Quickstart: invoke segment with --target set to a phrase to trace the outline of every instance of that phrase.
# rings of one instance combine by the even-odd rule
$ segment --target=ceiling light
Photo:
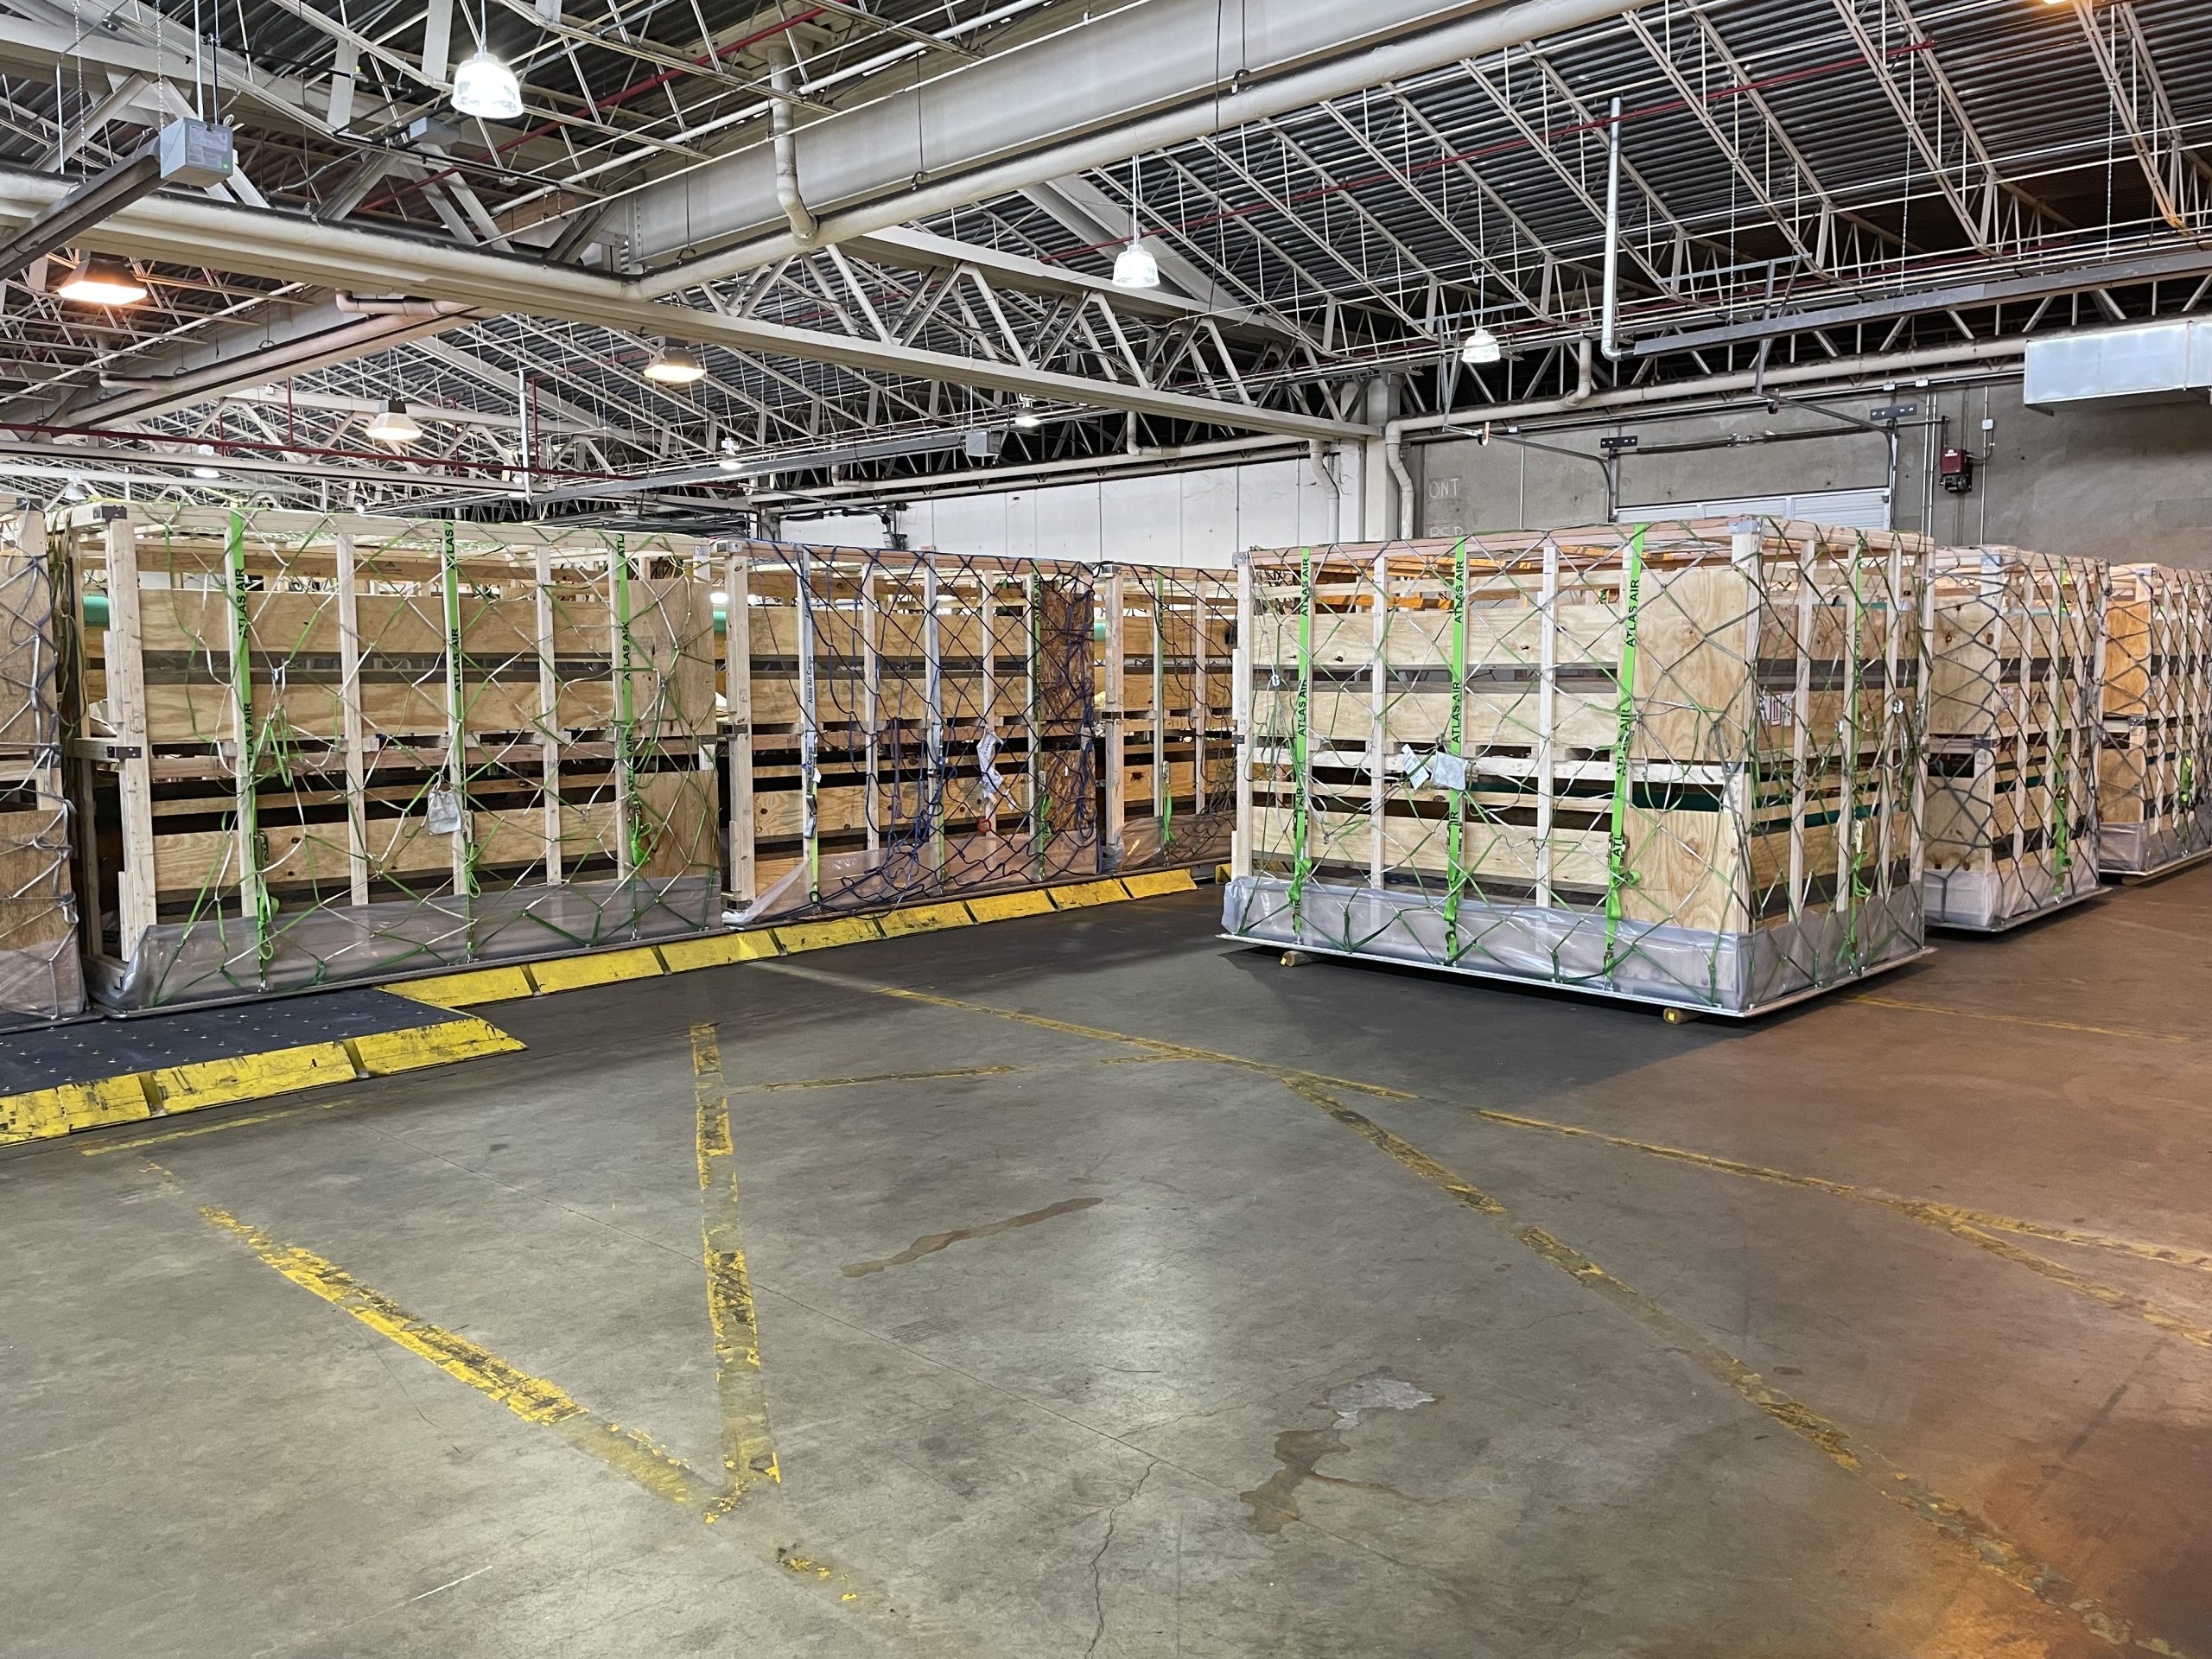
[[[1027,430],[1034,429],[1042,425],[1042,417],[1025,398],[1019,405],[1013,417],[1013,425],[1018,429]]]
[[[1460,348],[1459,359],[1465,365],[1475,366],[1494,364],[1501,360],[1503,354],[1501,344],[1496,335],[1485,327],[1478,326],[1465,339]]]
[[[455,69],[452,93],[453,107],[461,114],[482,119],[499,120],[512,119],[523,114],[523,105],[519,85],[514,72],[486,50],[482,49]]]
[[[641,372],[646,378],[664,385],[690,385],[704,378],[706,371],[703,365],[685,349],[664,345],[656,350]]]
[[[1112,280],[1116,285],[1131,289],[1152,289],[1159,286],[1160,277],[1156,259],[1134,238],[1118,255],[1114,266]]]
[[[109,306],[135,305],[147,299],[149,290],[124,262],[110,256],[89,255],[65,279],[55,290],[60,298],[76,302]]]
[[[366,436],[377,441],[397,445],[411,442],[423,436],[423,429],[408,413],[404,401],[393,398],[385,400],[380,409],[364,427]]]
[[[213,444],[203,443],[198,446],[198,453],[207,460],[200,464],[194,465],[191,469],[192,477],[203,480],[213,480],[221,477],[219,470],[212,463],[216,453]]]

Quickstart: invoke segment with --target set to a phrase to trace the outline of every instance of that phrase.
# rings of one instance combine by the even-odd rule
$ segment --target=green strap
[[[456,528],[449,518],[442,524],[441,563],[450,752],[448,762],[448,785],[453,791],[459,817],[454,834],[460,837],[466,874],[463,884],[467,896],[476,895],[475,859],[467,791],[462,632]]]
[[[243,515],[234,509],[228,516],[225,543],[225,567],[230,612],[232,690],[236,709],[238,738],[236,811],[246,868],[239,871],[240,889],[250,899],[257,964],[266,964],[271,954],[273,909],[265,882],[266,850],[257,817],[260,735],[256,728],[251,685],[251,638],[245,565]]]
[[[1164,573],[1157,581],[1153,598],[1154,641],[1154,690],[1155,792],[1163,854],[1173,843],[1173,773],[1166,750],[1166,718],[1165,704],[1166,681],[1165,657],[1167,643],[1166,602],[1166,586]]]
[[[1466,681],[1465,610],[1469,570],[1465,538],[1455,544],[1452,594],[1452,702],[1447,735],[1448,753],[1464,764],[1465,706]],[[1447,886],[1445,907],[1447,962],[1455,962],[1459,955],[1459,918],[1462,894],[1468,882],[1464,861],[1464,827],[1465,789],[1457,787],[1448,790],[1449,812],[1447,822]]]
[[[2052,793],[2056,810],[2055,837],[2055,899],[2063,896],[2070,866],[2070,782],[2069,758],[2063,749],[2059,699],[2054,696],[2050,709],[2047,763],[2053,770]],[[2069,614],[2066,590],[2072,572],[2062,569],[2057,585],[2057,629],[2053,641],[2054,672],[2057,671],[2059,655],[2067,644]]]
[[[1294,854],[1289,897],[1294,936],[1301,930],[1303,893],[1313,868],[1308,842],[1311,781],[1308,760],[1312,689],[1312,645],[1313,593],[1313,558],[1311,546],[1301,549],[1301,601],[1299,626],[1298,682],[1293,741],[1294,792]]]
[[[1608,849],[1608,870],[1604,975],[1610,977],[1615,967],[1624,890],[1634,879],[1627,861],[1627,830],[1630,788],[1630,753],[1637,725],[1635,690],[1637,639],[1645,529],[1640,526],[1630,537],[1627,551],[1624,591],[1624,636],[1617,690],[1617,726],[1614,752],[1614,785]]]
[[[1039,877],[1043,875],[1051,831],[1052,804],[1046,768],[1041,758],[1043,693],[1040,673],[1043,657],[1042,580],[1033,569],[1027,578],[1027,616],[1028,760]]]
[[[617,829],[628,849],[628,863],[634,880],[646,859],[636,798],[637,778],[634,728],[634,657],[632,604],[626,535],[615,532],[611,564],[613,614],[617,637],[616,717],[615,725],[616,763],[621,777],[622,821]]]

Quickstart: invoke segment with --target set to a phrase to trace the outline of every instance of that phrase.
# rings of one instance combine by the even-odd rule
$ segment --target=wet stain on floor
[[[1362,1413],[1379,1409],[1409,1410],[1434,1401],[1437,1395],[1385,1372],[1376,1370],[1332,1390],[1320,1403],[1334,1414],[1331,1424],[1318,1429],[1287,1429],[1276,1435],[1274,1454],[1281,1467],[1259,1486],[1239,1495],[1251,1507],[1253,1525],[1262,1535],[1274,1535],[1301,1516],[1296,1491],[1307,1480],[1408,1497],[1388,1484],[1349,1479],[1319,1472],[1320,1460],[1350,1450],[1345,1436],[1358,1425]]]
[[[1000,1221],[921,1237],[894,1256],[844,1265],[842,1271],[847,1277],[859,1278],[893,1267],[909,1264],[925,1256],[941,1251],[955,1243],[989,1236],[1093,1207],[1103,1201],[1099,1197],[1092,1196],[1065,1199],[1048,1206]]]

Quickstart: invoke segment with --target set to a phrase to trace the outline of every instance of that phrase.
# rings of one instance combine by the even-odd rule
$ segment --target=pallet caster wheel
[[[1702,1014],[1694,1011],[1678,1007],[1663,1008],[1662,1016],[1664,1022],[1671,1026],[1681,1026],[1697,1021],[1703,1018]]]
[[[1312,954],[1302,950],[1292,950],[1282,953],[1279,965],[1287,968],[1306,965],[1315,960]]]

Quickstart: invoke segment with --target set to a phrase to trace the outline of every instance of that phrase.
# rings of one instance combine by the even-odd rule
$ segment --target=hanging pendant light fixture
[[[423,427],[408,413],[405,403],[399,398],[388,398],[364,428],[366,436],[378,442],[396,445],[412,442],[423,435]]]
[[[1131,157],[1131,238],[1127,246],[1117,254],[1111,279],[1116,285],[1131,289],[1157,289],[1160,280],[1155,257],[1141,245],[1138,189],[1139,175],[1136,158]]]
[[[658,347],[641,372],[645,378],[659,384],[678,385],[693,384],[705,377],[707,371],[696,357],[683,348],[664,344]]]
[[[111,256],[93,254],[86,256],[54,289],[60,298],[74,302],[112,307],[135,305],[147,299],[149,289],[125,262]]]
[[[519,82],[513,70],[491,53],[488,35],[488,0],[480,13],[478,52],[454,70],[452,95],[453,108],[462,115],[486,120],[508,120],[519,117],[524,111]]]
[[[1459,360],[1471,367],[1496,364],[1503,359],[1502,343],[1490,329],[1478,324],[1462,343]]]
[[[203,480],[215,480],[221,476],[220,470],[213,464],[217,451],[212,443],[202,443],[198,446],[198,454],[205,459],[190,468],[193,478]]]

